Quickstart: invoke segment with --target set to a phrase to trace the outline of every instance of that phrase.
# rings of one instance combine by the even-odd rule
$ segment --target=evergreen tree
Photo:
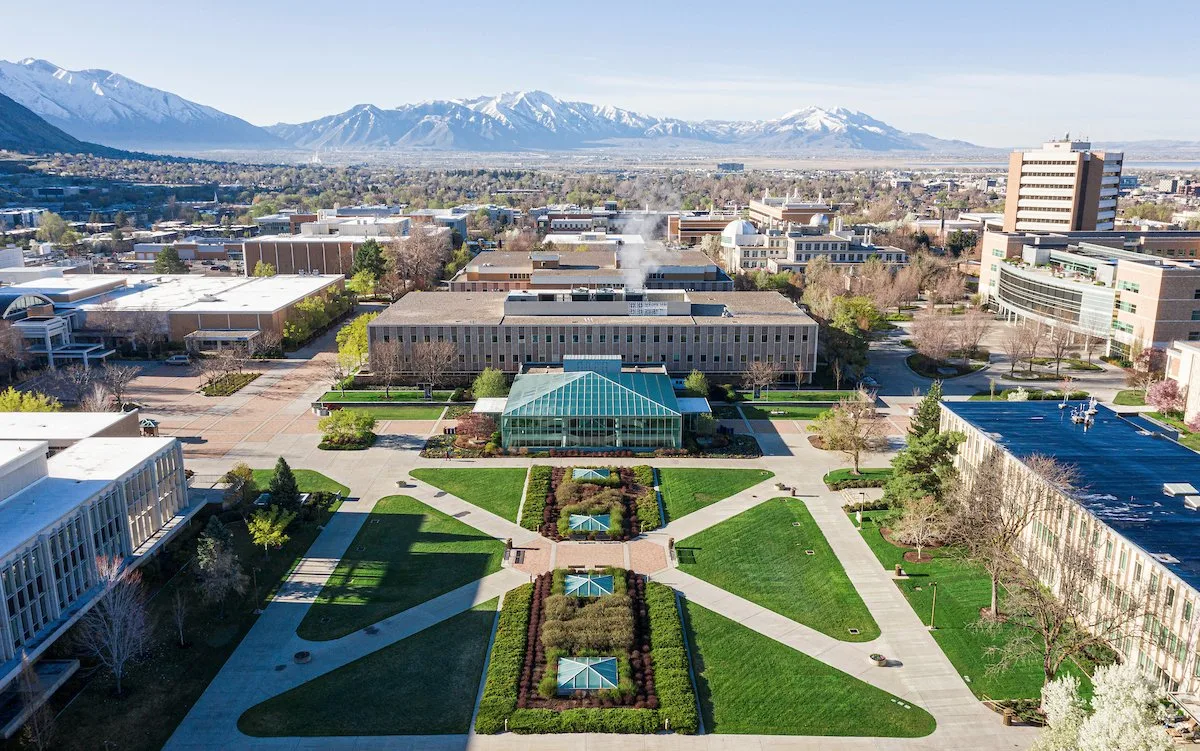
[[[272,502],[288,509],[299,507],[300,495],[296,479],[288,463],[284,458],[280,457],[275,466],[275,471],[269,486],[269,491]]]
[[[910,436],[917,437],[939,432],[941,409],[940,405],[943,395],[942,381],[936,379],[931,385],[927,393],[918,405],[914,416],[910,424],[909,431]]]
[[[203,572],[209,569],[220,554],[222,550],[231,550],[233,538],[232,534],[219,519],[215,514],[209,520],[199,538],[197,545],[197,560],[199,568]]]
[[[940,501],[947,491],[955,473],[952,461],[958,445],[964,440],[964,435],[956,432],[943,433],[936,431],[908,438],[908,444],[892,461],[893,475],[885,486],[884,497],[890,504],[902,506],[909,501],[917,498],[930,497]]]
[[[383,277],[386,272],[386,264],[383,254],[383,249],[375,239],[369,238],[355,252],[351,269],[351,277],[362,271],[368,271],[376,280]]]
[[[158,253],[154,263],[154,272],[162,274],[174,274],[187,273],[188,269],[186,265],[180,257],[177,249],[173,246],[166,246]]]

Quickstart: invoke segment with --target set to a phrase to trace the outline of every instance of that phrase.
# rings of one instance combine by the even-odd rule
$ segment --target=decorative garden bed
[[[242,373],[229,373],[219,377],[202,386],[200,392],[206,396],[227,396],[235,393],[259,377],[262,373],[254,372],[244,372]]]
[[[586,732],[652,733],[665,729],[693,734],[698,728],[696,701],[689,674],[688,660],[673,590],[629,571],[615,568],[591,572],[552,571],[505,596],[476,723],[477,733],[495,733],[508,730],[520,733]],[[580,591],[580,582],[594,582],[599,589]]]
[[[658,528],[662,524],[652,467],[644,465],[629,467],[549,467],[536,464],[531,470],[521,524],[554,540],[579,539],[626,540],[642,532]],[[588,477],[575,477],[576,471],[590,471]]]
[[[372,446],[378,436],[373,432],[369,432],[363,435],[355,436],[350,439],[339,441],[329,437],[323,437],[318,446],[319,450],[338,451],[355,451],[364,450]]]

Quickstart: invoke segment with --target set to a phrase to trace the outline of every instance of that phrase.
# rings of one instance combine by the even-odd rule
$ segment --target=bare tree
[[[124,569],[119,558],[97,557],[96,564],[98,579],[103,591],[96,603],[79,622],[78,633],[80,644],[84,652],[114,673],[116,694],[122,695],[122,682],[128,666],[139,658],[147,648],[152,630],[144,596],[140,571]]]
[[[181,586],[177,586],[173,593],[171,603],[171,614],[172,622],[176,630],[180,647],[185,647],[187,643],[185,636],[185,628],[190,609],[190,605],[187,597],[184,593]]]
[[[91,385],[90,389],[79,402],[79,408],[81,412],[101,412],[118,411],[119,407],[114,401],[111,393],[107,386],[102,382],[97,381]]]
[[[922,549],[940,538],[944,519],[943,511],[933,496],[923,496],[907,501],[904,505],[902,514],[891,530],[896,539],[903,543],[913,545],[916,549],[918,562],[922,560]]]
[[[1073,336],[1071,330],[1064,324],[1052,326],[1046,339],[1049,352],[1055,363],[1056,376],[1060,376],[1062,361],[1066,356],[1073,343]]]
[[[1112,580],[1106,580],[1101,588],[1102,572],[1097,560],[1097,550],[1089,540],[1073,535],[1064,535],[1057,545],[1038,549],[1031,562],[1032,568],[1053,573],[1053,586],[1046,586],[1032,570],[1019,569],[1005,582],[1005,629],[1018,632],[1015,638],[1001,641],[987,650],[995,660],[987,669],[994,673],[1005,672],[1014,665],[1031,658],[1041,659],[1045,683],[1053,680],[1064,663],[1099,647],[1106,647],[1147,612],[1146,601],[1139,593]],[[989,629],[998,627],[996,620],[982,624]]]
[[[963,275],[955,270],[942,274],[938,277],[932,293],[933,301],[937,303],[952,303],[961,301],[965,294],[966,288]]]
[[[783,370],[777,362],[759,360],[750,363],[743,373],[743,383],[757,397],[759,392],[777,381]]]
[[[3,320],[0,323],[0,367],[7,371],[7,375],[10,381],[19,368],[27,364],[32,357],[19,330],[15,327],[11,321]]]
[[[54,387],[64,401],[79,403],[91,392],[93,384],[96,382],[98,370],[86,369],[81,363],[74,362],[55,371],[53,378]]]
[[[23,651],[17,689],[21,704],[26,707],[38,706],[28,716],[23,725],[21,739],[23,748],[35,749],[35,751],[48,751],[53,748],[57,732],[54,714],[47,702],[48,696],[44,696],[41,680],[28,657]]]
[[[1085,334],[1083,337],[1083,348],[1089,364],[1091,363],[1096,349],[1106,343],[1105,339],[1091,334]]]
[[[991,314],[981,309],[972,308],[965,311],[959,318],[954,331],[956,338],[956,343],[965,360],[978,354],[981,342],[991,329],[993,324],[993,318]]]
[[[797,388],[799,388],[809,376],[805,360],[802,358],[793,361],[793,374]]]
[[[147,356],[153,357],[156,348],[168,335],[167,317],[163,312],[152,309],[130,311],[122,315],[122,323],[124,327],[125,335],[136,353],[140,347],[145,349]]]
[[[895,288],[895,298],[897,302],[897,310],[899,313],[903,306],[919,299],[921,275],[919,271],[911,267],[905,267],[896,274],[894,282]]]
[[[818,434],[826,450],[841,451],[853,464],[853,474],[859,475],[861,454],[873,447],[883,430],[883,421],[878,419],[875,404],[875,394],[860,388],[853,396],[845,398],[810,425],[809,430]]]
[[[322,371],[330,381],[333,389],[340,390],[344,396],[346,383],[354,373],[358,357],[352,354],[339,352],[320,358],[319,363]]]
[[[123,406],[125,396],[130,384],[140,375],[140,368],[130,365],[112,364],[104,367],[100,372],[99,378],[101,382],[115,398],[119,409]]]
[[[1070,491],[1076,480],[1076,470],[1044,455],[1034,454],[1023,460],[1024,467],[1008,462],[998,450],[994,450],[973,468],[964,468],[952,500],[945,532],[947,539],[955,544],[966,559],[983,567],[991,579],[990,617],[995,621],[1000,617],[998,590],[1001,579],[1016,567],[1023,551],[1021,540],[1027,526],[1043,514],[1057,510],[1064,501],[1061,493]]]
[[[438,229],[422,225],[413,226],[409,235],[393,237],[388,243],[385,252],[392,268],[405,283],[404,289],[426,289],[433,285],[442,275],[450,254],[449,241],[443,233],[430,231]]]
[[[1028,363],[1028,370],[1033,371],[1033,361],[1042,350],[1046,335],[1047,327],[1038,321],[1026,320],[1019,327],[1020,334],[1019,338],[1021,357]]]
[[[444,374],[450,369],[457,359],[458,349],[452,341],[441,341],[420,342],[414,345],[412,351],[411,366],[413,371],[433,388],[443,381]]]
[[[391,340],[386,341],[377,340],[370,351],[370,364],[372,372],[384,386],[385,398],[390,398],[390,390],[402,368],[404,359],[402,346],[399,341]]]
[[[955,341],[955,332],[948,315],[930,310],[918,313],[914,318],[911,330],[911,334],[915,347],[919,353],[937,362],[945,362],[950,355]]]
[[[258,337],[254,338],[250,347],[250,356],[256,358],[270,358],[282,355],[283,339],[281,333],[272,329],[261,329]]]
[[[249,579],[242,569],[236,554],[228,545],[221,544],[213,546],[200,565],[200,593],[207,602],[219,604],[219,617],[224,618],[226,602],[230,594],[242,594],[246,591]]]
[[[1020,324],[1005,323],[1001,345],[1005,355],[1010,359],[1010,374],[1015,373],[1015,368],[1020,359],[1023,352],[1023,334]]]

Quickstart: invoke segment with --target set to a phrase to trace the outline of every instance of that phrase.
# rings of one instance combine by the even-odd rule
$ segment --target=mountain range
[[[134,155],[116,149],[82,141],[53,126],[25,107],[0,93],[0,149],[24,152],[86,154],[116,158],[126,158]]]
[[[264,130],[238,118],[167,92],[144,85],[113,72],[97,69],[69,71],[44,60],[28,58],[15,63],[0,60],[0,92],[32,111],[50,124],[79,139],[121,148],[166,152],[223,149],[275,149],[289,146]]]

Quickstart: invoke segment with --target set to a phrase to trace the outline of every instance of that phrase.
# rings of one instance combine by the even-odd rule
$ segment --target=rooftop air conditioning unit
[[[1200,492],[1189,483],[1180,482],[1182,483],[1163,483],[1163,493],[1169,496],[1184,496],[1200,494]]]
[[[1189,495],[1184,497],[1183,503],[1185,507],[1191,510],[1200,510],[1200,495]]]

